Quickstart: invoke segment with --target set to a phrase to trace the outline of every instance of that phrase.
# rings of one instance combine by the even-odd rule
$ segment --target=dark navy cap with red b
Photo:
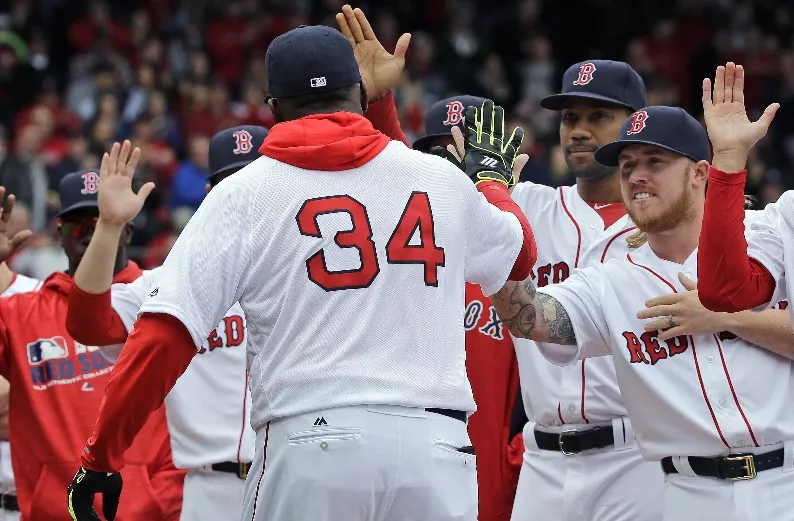
[[[421,151],[428,151],[433,141],[439,138],[451,136],[451,128],[455,126],[462,127],[465,109],[470,106],[481,108],[486,99],[480,97],[465,95],[461,95],[442,100],[432,105],[428,110],[425,117],[425,127],[426,135],[416,140],[413,144],[413,149]]]
[[[98,201],[97,197],[99,182],[99,170],[81,170],[81,171],[70,173],[63,177],[59,185],[60,211],[56,216],[60,218],[67,214],[77,210],[88,208],[98,208]]]
[[[601,146],[593,155],[598,163],[608,166],[618,166],[619,155],[624,148],[631,145],[650,145],[674,152],[696,161],[710,161],[711,155],[710,142],[706,131],[702,125],[682,108],[663,106],[650,106],[635,112],[621,126],[618,140]]]
[[[209,146],[209,170],[208,177],[213,177],[219,174],[244,167],[260,157],[259,150],[265,138],[268,134],[268,130],[264,127],[247,125],[234,127],[221,131],[212,137]]]
[[[644,82],[638,73],[628,64],[623,62],[604,60],[590,60],[575,64],[568,68],[563,76],[561,93],[545,97],[540,100],[540,105],[546,109],[555,110],[561,110],[566,100],[573,98],[594,100],[626,107],[632,110],[638,110],[646,105],[646,90]]]
[[[361,76],[350,42],[338,30],[325,26],[300,26],[281,35],[274,39],[268,48],[265,59],[268,75],[268,95],[274,98],[310,95],[333,90],[360,82]]]

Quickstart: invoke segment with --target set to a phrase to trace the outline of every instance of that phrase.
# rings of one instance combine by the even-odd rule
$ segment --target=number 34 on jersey
[[[327,291],[368,288],[380,273],[380,261],[377,255],[368,209],[361,203],[349,195],[337,195],[306,200],[295,217],[300,233],[305,236],[323,238],[318,223],[318,216],[329,214],[344,213],[350,217],[352,224],[351,229],[337,232],[333,241],[339,248],[346,249],[352,248],[357,250],[360,261],[359,267],[332,271],[328,269],[323,248],[306,260],[307,273],[310,280]],[[436,244],[432,208],[426,192],[413,192],[409,198],[399,220],[386,245],[386,262],[390,264],[423,264],[424,283],[428,286],[438,287],[439,268],[445,265],[445,250]],[[409,244],[416,233],[419,238],[418,244]]]

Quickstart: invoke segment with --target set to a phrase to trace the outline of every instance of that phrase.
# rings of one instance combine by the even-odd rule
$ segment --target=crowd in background
[[[67,266],[54,233],[59,179],[71,171],[98,167],[101,155],[117,139],[128,138],[144,152],[138,174],[140,181],[155,180],[157,187],[138,219],[131,257],[146,269],[160,264],[177,236],[203,198],[209,136],[222,129],[241,124],[271,126],[274,120],[266,104],[265,48],[275,36],[301,24],[335,25],[333,16],[345,1],[335,0],[13,0],[8,11],[0,12],[0,182],[22,202],[15,210],[13,228],[31,227],[37,235],[10,261],[15,271],[40,278]],[[769,102],[778,101],[782,106],[768,136],[750,157],[748,189],[761,207],[794,185],[794,2],[794,0],[681,0],[666,2],[637,2],[633,0],[375,0],[355,3],[370,15],[376,35],[390,51],[403,31],[413,33],[404,76],[394,92],[403,128],[410,140],[423,134],[424,110],[438,99],[461,93],[485,96],[506,107],[513,121],[527,130],[524,148],[532,157],[521,179],[555,186],[573,183],[557,143],[558,114],[539,108],[538,99],[558,91],[561,76],[567,65],[589,58],[626,60],[645,78],[649,105],[680,105],[699,115],[701,79],[712,75],[716,65],[731,59],[746,66],[748,104],[756,117]]]

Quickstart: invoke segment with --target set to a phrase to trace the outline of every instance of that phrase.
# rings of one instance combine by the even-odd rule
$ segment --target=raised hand
[[[360,72],[368,90],[369,101],[373,102],[385,97],[398,81],[405,64],[405,57],[411,38],[410,32],[403,34],[399,39],[395,48],[394,54],[391,54],[381,45],[362,10],[358,8],[354,9],[349,5],[343,5],[341,13],[336,14],[336,20],[341,32],[350,42],[353,47],[356,60],[360,68]]]
[[[140,212],[146,199],[155,187],[154,183],[148,182],[142,187],[137,194],[132,190],[132,182],[141,152],[139,148],[135,147],[130,154],[131,144],[127,139],[122,145],[115,143],[112,147],[110,153],[105,153],[101,160],[98,196],[98,203],[101,222],[121,227],[131,221]]]
[[[744,102],[744,68],[729,61],[725,66],[719,66],[716,71],[713,90],[711,80],[707,78],[703,80],[702,88],[703,92],[702,101],[706,126],[713,150],[713,165],[726,173],[736,173],[744,170],[747,157],[751,148],[765,135],[779,107],[776,102],[768,106],[761,117],[755,123],[749,120]]]
[[[25,241],[32,236],[31,230],[23,230],[16,233],[13,237],[9,237],[7,233],[8,225],[11,216],[15,201],[15,196],[10,193],[5,200],[0,217],[0,262],[7,260],[16,249]],[[5,196],[6,189],[0,185],[0,202]]]

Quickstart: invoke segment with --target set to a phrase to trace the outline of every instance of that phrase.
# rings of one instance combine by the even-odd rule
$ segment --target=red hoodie
[[[94,432],[82,454],[82,463],[88,469],[112,472],[124,467],[124,452],[130,445],[151,412],[159,408],[181,374],[185,371],[196,352],[192,339],[184,325],[175,317],[159,313],[144,313],[138,320],[121,353],[107,387]],[[260,150],[262,154],[291,165],[314,170],[342,171],[364,165],[384,149],[391,140],[378,131],[362,116],[344,112],[308,116],[297,120],[280,123],[272,127]],[[479,187],[496,205],[515,206],[503,185],[499,188],[495,183],[481,183]],[[525,217],[518,209],[517,215],[526,234],[521,254],[525,256],[534,254],[534,241]]]
[[[83,345],[73,340],[66,330],[67,303],[73,284],[71,278],[64,273],[56,273],[46,279],[40,291],[20,294],[0,300],[0,374],[10,381],[10,439],[18,498],[22,519],[28,521],[70,521],[66,506],[66,489],[79,466],[78,455],[94,424],[113,365],[105,360],[96,347]],[[184,473],[173,466],[165,414],[162,408],[154,414],[126,455],[129,463],[123,474],[126,495],[121,499],[117,521],[175,520],[179,518]],[[140,277],[141,269],[132,262],[115,276],[114,282],[130,282]]]

